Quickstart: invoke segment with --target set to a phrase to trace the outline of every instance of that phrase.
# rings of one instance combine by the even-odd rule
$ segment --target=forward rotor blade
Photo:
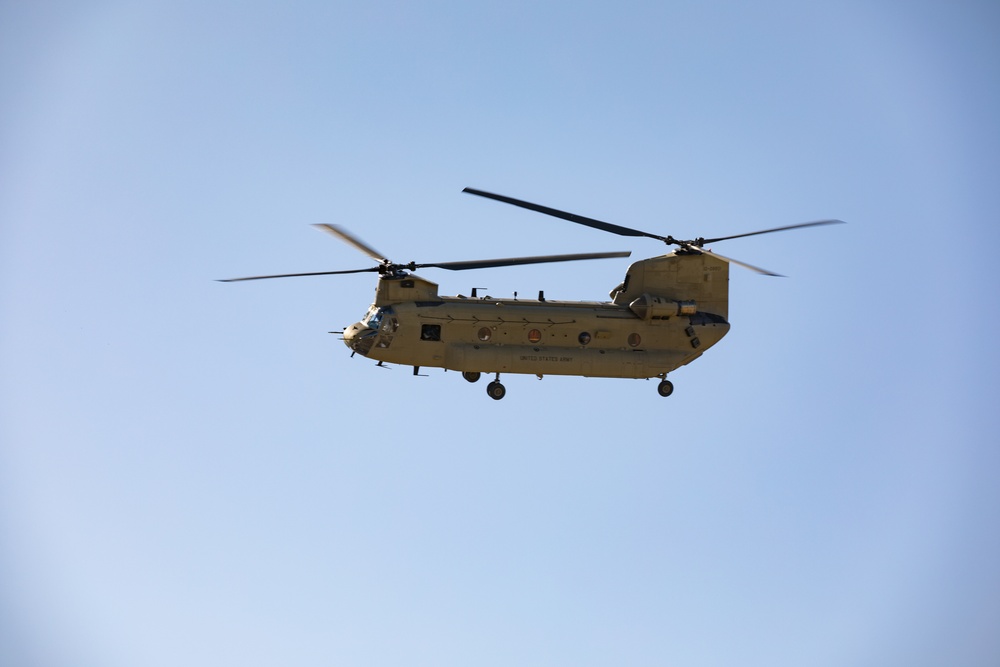
[[[495,259],[470,261],[415,264],[415,268],[431,267],[452,270],[465,270],[522,265],[540,263],[549,263],[598,259],[628,257],[632,253],[626,252],[611,252],[555,255]]]
[[[788,230],[819,226],[835,224],[846,224],[843,220],[831,219],[804,223],[786,226],[764,230],[715,238],[709,239],[698,239],[701,244],[708,244],[721,241],[744,237]]]
[[[767,270],[720,254],[714,251],[699,249],[698,250],[711,256],[722,260],[745,268],[760,274],[775,277],[786,277],[784,276]]]
[[[343,228],[330,224],[313,224],[316,228],[329,233],[358,250],[379,262],[384,263],[389,261],[383,255],[366,244]]]
[[[234,282],[255,280],[279,278],[313,276],[349,274],[367,272],[378,272],[380,267],[372,267],[362,269],[334,271],[285,274],[256,276],[217,280],[219,282]]]
[[[463,189],[463,192],[492,199],[580,224],[605,231],[624,236],[639,237],[647,237],[663,241],[667,243],[674,243],[672,238],[662,236],[594,219],[501,195],[491,193],[467,187]]]

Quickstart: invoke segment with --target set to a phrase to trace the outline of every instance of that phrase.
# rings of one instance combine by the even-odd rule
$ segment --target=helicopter
[[[610,301],[567,301],[546,299],[543,290],[533,300],[479,296],[475,287],[469,296],[439,296],[437,284],[412,273],[419,269],[435,268],[455,271],[521,265],[630,257],[628,251],[536,256],[430,263],[395,263],[342,227],[330,224],[314,225],[371,258],[377,265],[359,269],[227,278],[224,282],[370,272],[379,274],[374,301],[362,319],[339,332],[350,351],[376,361],[382,368],[386,363],[412,366],[416,376],[424,366],[459,371],[464,379],[474,384],[485,374],[495,376],[485,387],[490,398],[500,401],[507,393],[500,374],[559,375],[642,379],[659,378],[657,394],[667,398],[675,389],[667,374],[694,361],[729,333],[728,308],[729,264],[733,264],[763,275],[781,275],[704,248],[708,244],[749,236],[842,223],[839,219],[821,220],[714,238],[679,239],[606,222],[474,188],[462,191],[622,236],[650,238],[676,248],[667,253],[630,264],[623,281],[610,291]]]

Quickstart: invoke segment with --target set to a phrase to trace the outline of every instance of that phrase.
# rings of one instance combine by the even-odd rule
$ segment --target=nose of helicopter
[[[353,350],[363,326],[359,323],[356,323],[345,328],[343,335],[344,344]]]
[[[359,321],[351,325],[344,330],[343,339],[346,345],[354,351],[366,355],[372,346],[374,332]]]

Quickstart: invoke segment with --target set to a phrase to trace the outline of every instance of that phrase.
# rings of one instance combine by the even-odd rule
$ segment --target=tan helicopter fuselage
[[[622,284],[611,292],[611,302],[586,302],[438,296],[438,285],[413,274],[380,277],[374,302],[364,320],[348,327],[344,332],[345,343],[356,352],[381,362],[424,367],[437,367],[469,373],[512,373],[627,378],[665,377],[667,373],[696,359],[728,333],[728,264],[706,252],[679,252],[632,263]]]

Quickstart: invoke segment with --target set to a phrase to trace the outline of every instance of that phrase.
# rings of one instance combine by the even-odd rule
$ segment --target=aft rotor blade
[[[380,267],[371,267],[362,269],[334,271],[301,273],[285,274],[255,276],[218,280],[218,282],[232,282],[291,277],[349,274],[367,272],[378,272]]]
[[[379,262],[384,263],[389,261],[383,255],[366,244],[345,229],[331,224],[313,224],[316,228],[331,234],[365,254]]]
[[[434,267],[450,270],[466,270],[543,263],[548,263],[572,261],[628,257],[632,253],[626,252],[611,252],[555,255],[523,257],[468,261],[415,264],[414,268]]]
[[[702,252],[719,259],[745,268],[763,275],[778,277],[785,277],[785,276],[770,271],[729,257],[725,256],[713,251],[698,249]]]
[[[605,231],[624,236],[639,237],[647,237],[663,241],[667,243],[674,243],[672,238],[658,235],[594,219],[509,197],[466,187],[463,192],[492,199],[580,224]]]
[[[699,243],[704,244],[708,244],[721,241],[781,231],[834,224],[845,224],[843,220],[832,219],[803,223],[763,230],[709,239],[699,239]]]

